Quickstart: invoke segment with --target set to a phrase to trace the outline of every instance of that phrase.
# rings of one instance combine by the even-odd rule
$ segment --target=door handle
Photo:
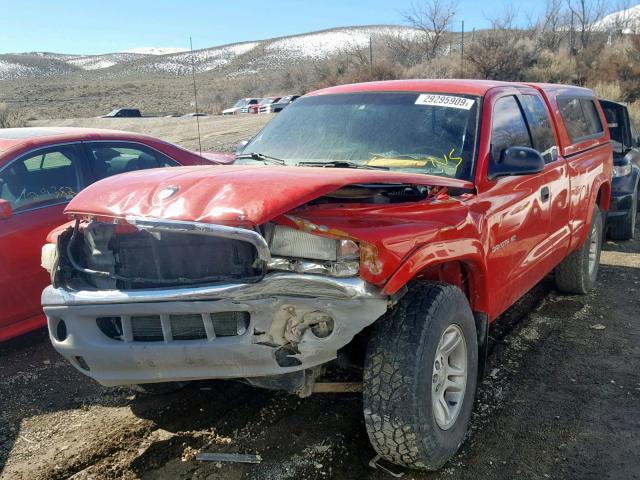
[[[543,186],[540,192],[542,202],[546,202],[548,201],[550,197],[550,193],[549,188],[548,186]]]

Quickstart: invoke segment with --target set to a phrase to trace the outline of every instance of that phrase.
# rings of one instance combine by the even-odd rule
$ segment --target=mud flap
[[[474,312],[474,318],[476,326],[478,349],[478,385],[481,382],[485,374],[488,352],[488,342],[489,322],[488,317],[485,313],[479,312]]]

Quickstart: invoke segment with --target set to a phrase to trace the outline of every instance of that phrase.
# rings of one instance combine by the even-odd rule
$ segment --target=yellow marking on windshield
[[[372,166],[378,166],[404,168],[423,168],[429,166],[433,168],[440,169],[447,175],[454,176],[463,160],[460,156],[455,156],[455,148],[452,148],[448,154],[443,154],[443,157],[429,156],[422,158],[412,158],[408,156],[389,157],[385,157],[381,155],[374,154],[370,160],[366,164]]]

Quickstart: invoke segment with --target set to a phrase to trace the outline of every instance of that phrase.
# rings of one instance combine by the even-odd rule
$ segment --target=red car
[[[599,102],[590,90],[571,86],[463,80],[410,80],[344,85],[315,92],[298,99],[270,121],[237,155],[235,165],[204,169],[162,169],[107,179],[81,192],[65,209],[74,222],[52,233],[43,249],[43,266],[51,272],[53,283],[41,295],[54,347],[80,371],[105,385],[150,384],[208,378],[238,378],[258,386],[309,396],[326,363],[341,357],[361,371],[365,426],[374,449],[384,459],[413,468],[437,469],[453,456],[463,442],[487,351],[489,324],[553,270],[559,291],[584,294],[596,285],[605,211],[609,210],[613,161],[609,130]]]
[[[251,114],[258,114],[261,108],[279,101],[281,97],[266,97],[261,99],[258,103],[253,105],[249,105],[248,109],[248,113]]]
[[[212,160],[222,163],[230,161],[227,156],[220,154],[206,154],[206,160],[193,152],[148,136],[117,131],[71,128],[26,128],[22,129],[0,129],[0,307],[0,342],[45,325],[46,321],[40,305],[40,294],[50,279],[40,266],[40,251],[47,234],[52,228],[66,221],[63,211],[66,205],[80,190],[98,180],[117,174],[142,169],[183,165],[211,165]]]

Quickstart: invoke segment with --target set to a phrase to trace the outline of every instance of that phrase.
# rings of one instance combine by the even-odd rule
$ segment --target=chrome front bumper
[[[266,275],[259,283],[218,285],[192,288],[157,289],[124,291],[78,291],[49,287],[43,291],[42,304],[48,319],[50,335],[54,347],[78,369],[105,385],[118,385],[212,378],[249,378],[290,373],[322,364],[335,358],[338,350],[350,342],[353,336],[384,314],[388,306],[388,298],[380,294],[378,289],[358,278],[335,278],[316,275],[278,273]],[[130,332],[129,318],[138,315],[157,315],[166,320],[170,314],[201,314],[203,319],[210,318],[210,313],[248,311],[251,320],[245,334],[231,337],[217,337],[208,327],[206,340],[173,340],[169,332],[162,341],[146,342],[134,341]],[[304,330],[294,342],[283,340],[280,334],[293,325],[299,325],[305,315],[322,311],[334,320],[333,332],[325,338],[316,337],[309,329]],[[121,340],[108,337],[97,325],[97,317],[121,317],[125,332]],[[275,355],[285,343],[296,351],[290,355],[296,365],[282,366]],[[58,324],[63,320],[66,327],[66,338],[59,338]]]

